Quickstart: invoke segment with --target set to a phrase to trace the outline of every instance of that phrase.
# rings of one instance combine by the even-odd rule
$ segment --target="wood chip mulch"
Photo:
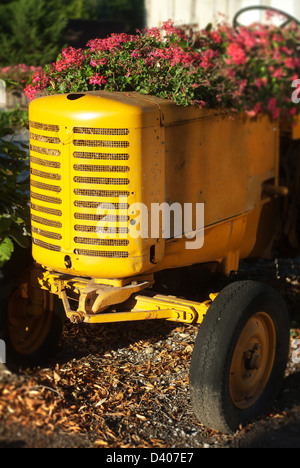
[[[266,445],[278,435],[278,440],[283,440],[281,432],[289,424],[294,426],[300,423],[299,371],[300,365],[290,361],[287,371],[287,377],[281,396],[268,413],[247,428],[242,428],[235,436],[227,436],[207,429],[196,420],[190,404],[189,391],[189,366],[198,327],[163,321],[143,322],[101,325],[74,325],[66,322],[61,343],[56,356],[47,368],[29,369],[18,374],[13,374],[1,367],[0,374],[0,447],[81,447],[112,448],[166,448],[239,447],[262,443],[271,428],[279,431]],[[217,278],[212,288],[219,287],[232,280],[251,278],[270,283],[283,293],[293,317],[292,339],[300,337],[299,327],[300,269],[300,258],[298,262],[287,260],[279,262],[244,263],[238,276],[230,279]],[[256,438],[261,430],[264,436]],[[287,443],[294,439],[290,436]]]

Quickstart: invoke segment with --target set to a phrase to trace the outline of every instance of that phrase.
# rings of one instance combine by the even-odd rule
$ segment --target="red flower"
[[[270,97],[267,108],[271,113],[273,119],[276,120],[280,115],[280,108],[277,107],[277,99],[274,97],[272,97],[271,99]]]
[[[211,49],[208,49],[201,54],[200,59],[201,57],[200,66],[203,68],[208,68],[211,64],[212,59],[213,59],[219,54],[217,53]]]
[[[295,65],[295,62],[293,58],[289,57],[288,59],[287,57],[284,61],[284,63],[287,68],[294,69]]]
[[[89,83],[92,84],[98,85],[102,85],[106,83],[106,79],[102,76],[97,73],[93,75],[92,75],[89,80]]]
[[[228,46],[227,50],[227,54],[230,58],[225,60],[228,65],[234,64],[235,65],[245,65],[246,61],[246,55],[243,49],[238,45],[234,43],[232,43]]]
[[[61,57],[54,65],[56,70],[59,72],[74,66],[80,66],[82,63],[84,59],[84,55],[81,49],[76,49],[72,47],[68,47],[68,48],[62,50]]]
[[[247,115],[252,118],[256,116],[261,110],[261,103],[257,102],[259,103],[256,103],[253,109],[251,110],[246,111]]]

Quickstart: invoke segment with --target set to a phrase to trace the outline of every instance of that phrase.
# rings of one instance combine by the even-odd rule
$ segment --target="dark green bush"
[[[29,196],[29,161],[28,153],[25,149],[25,145],[18,145],[3,138],[14,131],[7,129],[0,129],[0,269],[10,259],[13,252],[15,243],[25,248],[29,245],[30,231]]]

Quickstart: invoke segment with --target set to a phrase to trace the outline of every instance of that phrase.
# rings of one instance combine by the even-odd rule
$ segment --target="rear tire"
[[[199,329],[192,357],[190,373],[190,390],[192,407],[199,421],[207,427],[225,433],[233,433],[242,425],[246,425],[268,410],[280,390],[288,358],[290,337],[289,319],[286,306],[280,295],[272,288],[253,281],[240,281],[227,286],[217,297],[210,307]]]
[[[6,348],[6,367],[13,371],[26,367],[31,367],[44,364],[54,355],[60,340],[62,334],[65,318],[65,314],[61,303],[56,296],[45,290],[41,290],[36,282],[33,287],[30,281],[30,275],[34,268],[34,264],[23,271],[11,287],[11,294],[0,302],[3,332],[3,337]]]

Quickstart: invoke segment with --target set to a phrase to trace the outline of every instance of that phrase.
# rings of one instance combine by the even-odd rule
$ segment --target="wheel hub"
[[[232,361],[230,373],[230,392],[233,404],[240,409],[246,409],[250,407],[257,401],[264,389],[269,379],[274,362],[276,342],[276,334],[274,324],[269,315],[263,312],[254,315],[246,324],[241,333],[235,349]]]
[[[262,361],[261,354],[261,345],[260,343],[256,343],[252,349],[246,352],[245,353],[244,358],[245,356],[245,368],[249,370],[259,369],[261,365]]]

